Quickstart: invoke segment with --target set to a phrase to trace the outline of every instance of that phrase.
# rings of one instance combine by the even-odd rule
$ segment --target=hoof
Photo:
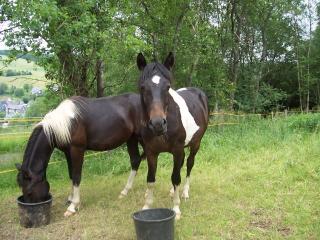
[[[183,192],[181,197],[186,201],[188,198],[189,200],[189,193],[187,192]]]
[[[169,194],[170,197],[173,197],[174,195],[174,188],[171,188]]]
[[[175,220],[180,220],[181,218],[181,213],[176,213]]]
[[[69,217],[75,214],[77,212],[72,212],[68,210],[64,213],[64,217]]]
[[[128,194],[124,194],[121,192],[118,197],[120,199],[122,199],[126,197],[127,195]]]
[[[149,209],[151,208],[147,205],[144,205],[142,209],[143,210]]]

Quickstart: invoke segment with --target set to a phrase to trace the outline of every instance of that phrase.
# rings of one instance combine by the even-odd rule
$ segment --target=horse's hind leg
[[[82,168],[84,156],[84,150],[81,148],[75,147],[71,147],[70,149],[70,153],[72,169],[71,171],[73,187],[71,203],[64,214],[65,217],[72,215],[76,212],[79,207],[80,203],[80,187]]]
[[[72,164],[70,150],[68,149],[64,151],[67,162],[68,168],[68,172],[70,180],[72,181]],[[69,205],[70,204],[73,197],[73,183],[72,185],[71,192],[66,203],[67,204]]]
[[[195,144],[190,146],[190,153],[187,160],[187,169],[186,182],[183,189],[182,196],[185,200],[189,198],[190,179],[190,174],[194,164],[195,155],[196,155],[199,149],[200,145],[201,144]]]
[[[125,187],[121,192],[119,196],[119,198],[121,198],[125,197],[128,193],[128,191],[132,188],[133,182],[142,159],[139,152],[138,144],[138,140],[134,137],[133,137],[129,139],[127,143],[127,148],[130,158],[131,167],[131,171],[127,181],[127,183]]]

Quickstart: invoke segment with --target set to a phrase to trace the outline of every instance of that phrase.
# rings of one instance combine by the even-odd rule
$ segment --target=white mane
[[[71,143],[71,127],[72,119],[77,119],[80,115],[80,111],[71,99],[67,99],[61,102],[57,108],[53,110],[46,114],[42,121],[38,125],[42,126],[45,134],[50,144],[53,144],[53,135],[55,138],[56,142],[58,146],[62,146]]]

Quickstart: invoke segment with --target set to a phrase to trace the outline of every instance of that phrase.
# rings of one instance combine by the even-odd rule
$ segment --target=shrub
[[[3,111],[0,111],[0,118],[4,118],[6,115],[7,114]]]
[[[6,93],[8,89],[8,85],[4,83],[0,83],[0,95],[2,95]]]
[[[288,121],[289,121],[288,124],[289,128],[294,129],[301,130],[314,131],[318,129],[320,125],[320,114],[301,114],[289,118]]]
[[[16,97],[20,97],[24,96],[24,90],[22,88],[18,88],[14,90],[14,94]]]

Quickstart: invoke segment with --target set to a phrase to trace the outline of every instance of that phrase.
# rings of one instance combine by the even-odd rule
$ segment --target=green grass
[[[305,115],[298,117],[294,116],[286,119],[248,121],[235,126],[215,127],[209,128],[204,138],[193,169],[189,200],[181,202],[182,219],[175,224],[176,239],[320,239],[320,194],[319,190],[320,176],[320,134],[310,119],[305,118],[319,119],[319,115]],[[136,239],[131,214],[142,207],[144,202],[143,198],[146,187],[146,175],[147,169],[145,160],[142,164],[133,189],[125,199],[119,200],[118,195],[126,183],[130,167],[128,157],[123,147],[111,152],[88,158],[84,167],[81,188],[82,205],[79,214],[67,219],[62,216],[67,207],[63,204],[70,190],[66,162],[50,165],[48,169],[48,175],[54,200],[52,210],[52,223],[48,226],[36,229],[22,229],[18,223],[18,213],[15,199],[20,193],[15,182],[15,173],[0,174],[0,239]],[[169,154],[161,154],[158,164],[154,207],[172,207],[172,202],[168,195],[170,187],[170,177],[172,169],[172,161]],[[0,171],[9,168],[9,163],[4,166],[0,165]],[[55,159],[64,159],[62,155],[56,154]],[[182,176],[185,176],[185,166],[182,171]],[[306,125],[296,123],[307,121]]]
[[[34,86],[41,87],[45,87],[46,83],[45,74],[44,70],[33,62],[28,62],[27,60],[23,59],[18,59],[6,66],[5,67],[2,61],[0,61],[0,70],[5,71],[8,69],[10,69],[18,71],[28,71],[32,72],[32,75],[20,76],[9,76],[11,77],[0,76],[0,83],[5,83],[10,87],[11,85],[15,86],[19,88],[23,87],[24,84],[30,84]],[[6,56],[1,56],[2,60],[6,60]]]

